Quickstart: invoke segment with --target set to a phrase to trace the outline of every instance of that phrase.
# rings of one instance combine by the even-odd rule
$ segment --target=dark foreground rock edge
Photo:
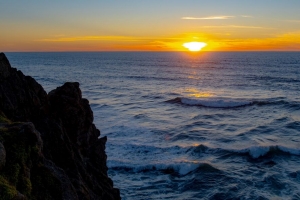
[[[113,187],[113,183],[107,174],[105,147],[106,137],[99,138],[100,132],[93,123],[93,113],[87,99],[82,98],[79,83],[66,83],[47,94],[42,87],[32,77],[23,75],[23,73],[12,67],[4,54],[0,52],[0,199],[32,199],[36,200],[41,199],[53,200],[63,199],[67,200],[100,199],[106,200],[115,199],[121,199],[119,190]]]

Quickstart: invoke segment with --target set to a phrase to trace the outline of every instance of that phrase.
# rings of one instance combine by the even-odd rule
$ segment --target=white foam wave
[[[252,104],[252,102],[251,101],[243,100],[239,100],[220,98],[203,98],[195,99],[185,98],[181,98],[181,102],[184,104],[191,105],[196,105],[208,107],[221,108],[228,108],[244,106]]]
[[[206,153],[215,153],[227,151],[228,152],[240,153],[245,154],[245,153],[249,154],[252,158],[259,158],[259,157],[267,155],[269,153],[273,152],[277,152],[288,153],[292,155],[300,156],[300,149],[298,148],[287,147],[285,146],[279,145],[259,146],[252,146],[242,149],[228,149],[212,147],[205,145],[199,145],[195,147],[193,147],[194,150],[199,151],[197,148],[201,147]]]
[[[254,146],[241,150],[237,151],[243,153],[249,153],[249,155],[253,158],[258,158],[265,155],[270,151],[270,147],[266,146]]]
[[[201,164],[201,163],[185,161],[170,163],[155,163],[143,165],[133,165],[126,162],[114,160],[109,160],[107,164],[109,169],[110,168],[114,169],[118,168],[123,169],[127,169],[131,170],[135,172],[148,171],[158,170],[159,171],[174,171],[180,175],[185,175],[193,171],[198,168]]]
[[[264,156],[270,152],[274,151],[279,151],[287,153],[294,155],[300,155],[300,149],[286,147],[284,146],[277,145],[273,146],[254,146],[240,150],[232,150],[239,153],[249,153],[249,155],[253,158],[258,158],[262,156]]]
[[[282,146],[278,146],[279,149],[284,152],[289,153],[293,155],[298,155],[299,157],[300,153],[300,149],[290,148]]]

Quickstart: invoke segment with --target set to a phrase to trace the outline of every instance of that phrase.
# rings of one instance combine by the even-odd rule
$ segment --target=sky
[[[0,51],[5,52],[90,51],[183,51],[188,50],[182,45],[187,42],[203,42],[207,44],[202,50],[207,51],[300,51],[300,0],[180,0],[128,0],[124,1],[110,0],[51,0],[0,0]]]

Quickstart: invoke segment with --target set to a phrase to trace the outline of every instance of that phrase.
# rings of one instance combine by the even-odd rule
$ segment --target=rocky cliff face
[[[47,94],[41,86],[34,79],[11,67],[4,54],[0,52],[0,199],[64,199],[68,200],[85,199],[120,199],[119,189],[113,188],[113,183],[107,175],[106,157],[105,150],[106,137],[100,138],[100,132],[93,123],[93,114],[87,99],[82,98],[79,83],[66,83]]]

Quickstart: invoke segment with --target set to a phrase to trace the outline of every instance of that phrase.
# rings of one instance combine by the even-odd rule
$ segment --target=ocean
[[[88,99],[94,114],[94,122],[101,131],[101,136],[108,136],[106,147],[108,172],[116,187],[120,189],[123,200],[162,199],[188,200],[197,199],[292,199],[300,199],[300,52],[202,52],[198,53],[170,52],[61,52],[59,53],[6,53],[12,66],[35,78],[48,92],[66,82],[79,82],[84,98]]]

